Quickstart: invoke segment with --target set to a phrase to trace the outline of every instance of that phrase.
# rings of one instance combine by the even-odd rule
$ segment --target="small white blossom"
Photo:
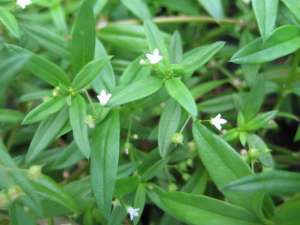
[[[140,209],[138,208],[128,207],[127,210],[128,213],[131,221],[133,221],[135,217],[138,217],[139,215],[139,213],[138,213]]]
[[[146,62],[144,59],[141,59],[139,62],[139,64],[143,65],[147,63]]]
[[[251,0],[241,0],[246,4],[250,4]]]
[[[97,97],[101,105],[104,106],[106,105],[112,96],[113,95],[107,92],[105,91],[107,90],[102,90],[99,96],[98,94]]]
[[[129,148],[125,148],[124,151],[125,155],[129,155]]]
[[[33,2],[30,1],[32,0],[17,0],[17,4],[22,8],[24,9]]]
[[[221,115],[222,114],[219,114],[215,117],[210,119],[210,123],[214,126],[219,130],[222,130],[222,125],[223,125],[227,123],[227,120],[223,119]]]
[[[163,58],[160,54],[159,49],[155,48],[157,49],[154,49],[152,53],[147,53],[146,56],[150,63],[151,64],[156,64],[160,62]]]

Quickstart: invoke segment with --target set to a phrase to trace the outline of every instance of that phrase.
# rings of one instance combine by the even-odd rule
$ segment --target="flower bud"
[[[188,149],[193,152],[194,151],[196,151],[197,147],[196,149],[196,145],[194,141],[190,141],[189,143],[188,141]]]
[[[60,87],[55,87],[57,88],[53,89],[52,94],[54,97],[58,96],[60,93]]]
[[[3,192],[0,192],[0,209],[3,208],[7,207],[6,206],[9,202],[9,200],[7,194]]]
[[[253,148],[249,150],[248,155],[251,160],[255,160],[259,158],[260,153],[258,149],[254,148]]]
[[[175,183],[171,183],[171,185],[170,183],[168,187],[169,191],[176,191],[178,188],[176,184]]]
[[[19,196],[23,194],[23,190],[18,186],[13,186],[9,188],[8,191],[8,198],[12,201],[19,197]]]
[[[183,144],[183,135],[180,133],[174,133],[171,139],[172,143],[177,144]]]
[[[29,178],[29,179],[34,180],[35,180],[39,179],[42,175],[42,167],[37,165],[34,165],[32,166],[28,169],[27,174]]]
[[[85,123],[86,123],[88,127],[92,129],[93,128],[95,128],[95,120],[93,116],[91,115],[87,115],[85,119]]]

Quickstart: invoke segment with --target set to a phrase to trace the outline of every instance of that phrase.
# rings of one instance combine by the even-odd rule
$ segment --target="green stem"
[[[198,23],[204,23],[223,24],[231,24],[235,25],[244,26],[245,24],[244,20],[239,20],[227,18],[224,18],[217,21],[213,17],[205,16],[188,16],[182,15],[184,16],[162,16],[153,18],[153,22],[157,23],[158,24],[162,24],[183,23],[189,23],[193,22]],[[137,24],[141,23],[141,21],[136,19],[130,19],[126,20],[122,20],[108,23],[108,25],[117,24],[122,24],[126,25],[131,24]],[[100,30],[106,26],[102,26],[101,20],[97,23],[100,25],[96,28]]]
[[[87,90],[84,90],[85,95],[86,95],[89,102],[92,107],[93,112],[94,112],[95,117],[97,114],[95,107],[91,98]]]

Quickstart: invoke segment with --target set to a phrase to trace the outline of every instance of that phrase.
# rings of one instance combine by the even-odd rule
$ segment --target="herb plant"
[[[0,224],[24,225],[45,224],[119,225],[123,224],[160,225],[300,225],[300,155],[299,151],[300,129],[299,123],[300,77],[300,0],[294,0],[71,0],[0,0]]]

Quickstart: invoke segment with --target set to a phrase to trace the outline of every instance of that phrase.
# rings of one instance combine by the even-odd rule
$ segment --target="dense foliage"
[[[300,155],[299,151],[300,129],[299,123],[300,77],[300,0],[81,0],[0,0],[0,224],[24,225],[45,224],[119,225],[123,224],[160,225],[192,224],[197,225],[300,225]]]

